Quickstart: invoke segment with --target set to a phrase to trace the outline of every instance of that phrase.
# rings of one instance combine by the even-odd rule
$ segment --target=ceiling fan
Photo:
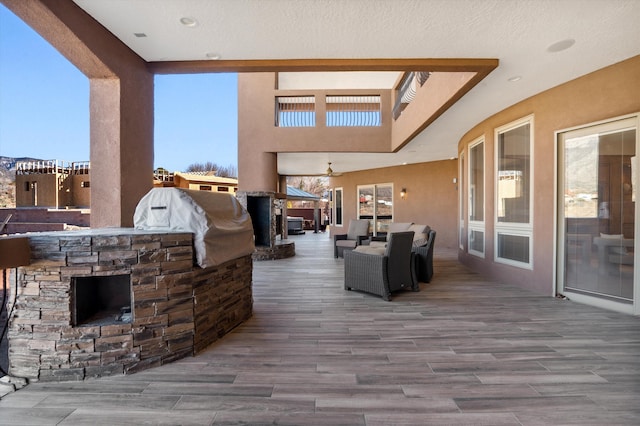
[[[325,176],[330,177],[337,177],[342,175],[342,173],[338,172],[334,172],[332,168],[331,167],[332,162],[328,162],[328,167],[326,171]]]

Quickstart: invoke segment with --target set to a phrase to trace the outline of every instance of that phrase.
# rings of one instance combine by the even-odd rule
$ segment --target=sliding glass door
[[[374,185],[358,186],[358,219],[369,219],[371,223],[370,230],[376,235],[379,233],[386,233],[390,224],[393,220],[393,184],[378,184]]]
[[[561,132],[558,138],[559,177],[558,200],[559,272],[558,276],[559,290],[570,297],[589,298],[597,305],[617,305],[619,310],[632,312],[637,290],[635,264],[637,260],[635,245],[637,168],[636,151],[637,117]]]

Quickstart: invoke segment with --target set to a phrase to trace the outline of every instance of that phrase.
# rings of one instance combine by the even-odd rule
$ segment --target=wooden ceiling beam
[[[279,60],[216,60],[147,62],[148,69],[155,74],[186,74],[209,73],[280,72],[324,72],[347,71],[419,71],[442,72],[476,72],[486,75],[498,66],[499,59],[453,59],[407,58],[396,58],[392,59],[301,59]]]

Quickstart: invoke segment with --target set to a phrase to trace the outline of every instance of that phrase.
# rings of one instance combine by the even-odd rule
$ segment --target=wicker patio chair
[[[411,248],[414,235],[413,231],[390,233],[386,248],[371,248],[364,246],[352,251],[345,251],[344,256],[344,266],[345,282],[344,286],[346,290],[358,290],[381,296],[385,300],[389,300],[392,292],[405,288],[410,288],[414,291],[418,291],[417,283],[414,283],[412,269],[413,265]]]
[[[417,281],[416,286],[420,282],[428,283],[431,281],[433,274],[433,252],[435,243],[436,231],[430,229],[427,241],[424,245],[412,248],[415,259],[415,269]]]
[[[334,235],[334,258],[342,257],[345,251],[353,250],[357,246],[361,245],[364,240],[368,238],[370,221],[367,219],[359,219],[355,220],[351,220],[349,226],[347,234],[340,234]]]

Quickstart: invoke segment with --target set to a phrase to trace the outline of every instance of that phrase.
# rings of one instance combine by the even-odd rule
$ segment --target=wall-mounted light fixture
[[[402,199],[405,199],[406,198],[407,192],[406,188],[402,188],[400,192],[400,195]]]

